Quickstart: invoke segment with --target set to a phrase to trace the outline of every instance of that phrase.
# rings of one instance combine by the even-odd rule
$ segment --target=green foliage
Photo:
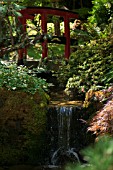
[[[21,14],[19,11],[24,8],[26,7],[19,5],[21,1],[17,2],[16,0],[12,1],[6,0],[5,2],[5,0],[1,3],[0,4],[0,26],[1,24],[0,31],[0,58],[1,58],[6,54],[8,55],[9,53],[25,47],[26,46],[32,46],[38,42],[39,43],[40,38],[41,40],[40,34],[41,34],[39,30],[40,27],[39,26],[38,17],[34,19],[34,24],[37,24],[35,25],[31,25],[29,21],[27,23],[27,30],[28,31],[24,32],[23,27],[18,18],[19,16],[20,18]],[[22,5],[24,4],[22,0]],[[31,36],[31,35],[35,35],[36,36]],[[32,3],[33,5],[33,2]],[[35,51],[36,53],[36,50]],[[13,56],[13,53],[12,54]]]
[[[11,1],[9,0],[3,0],[0,4],[0,57],[3,57],[3,53],[7,53],[5,52],[8,50],[4,50],[4,52],[3,52],[3,48],[5,47],[9,49],[14,48],[14,45],[18,42],[20,42],[22,38],[21,33],[22,35],[22,28],[19,22],[18,17],[22,16],[21,15],[19,11],[20,10],[24,8],[23,6],[19,5],[18,5],[16,0]],[[18,39],[16,43],[15,42],[15,38],[17,38],[18,36]]]
[[[21,66],[17,67],[16,64],[4,64],[2,60],[0,63],[0,87],[4,87],[8,89],[9,90],[19,90],[34,94],[35,94],[37,90],[43,91],[41,90],[47,90],[48,85],[44,79],[38,78],[37,78],[35,74],[31,73],[33,72],[27,68],[23,66]]]
[[[84,20],[85,19],[88,17],[89,13],[89,12],[91,9],[84,7],[77,9],[74,11],[77,12],[79,15],[80,19]]]
[[[0,4],[0,11],[2,16],[6,16],[7,13],[9,15],[14,14],[15,16],[15,9],[17,11],[24,8],[24,7],[17,4],[17,0],[12,0],[14,1],[10,0],[3,0]],[[18,13],[20,17],[20,15],[18,12],[17,15],[18,17]]]
[[[113,17],[113,1],[111,0],[93,0],[92,3],[93,3],[93,7],[91,13],[91,17],[89,17],[89,19],[90,23],[95,24],[100,27],[104,30],[106,26],[106,23],[107,25],[110,21],[111,17]]]
[[[102,81],[107,82],[105,83],[109,85],[112,81],[113,83],[113,68],[111,66],[110,70],[107,71],[109,72],[107,72],[102,80]]]
[[[105,137],[101,137],[97,143],[93,146],[90,147],[83,151],[83,152],[86,156],[88,159],[89,165],[84,166],[80,166],[80,165],[76,167],[74,166],[67,166],[66,170],[83,170],[81,169],[88,170],[105,170],[112,169],[113,167],[113,139],[107,136],[103,136]]]
[[[78,45],[80,45],[84,44],[88,41],[94,39],[93,37],[94,36],[90,34],[90,31],[89,33],[83,30],[75,29],[76,30],[72,30],[70,34],[71,38],[74,38],[76,43],[78,43]],[[95,33],[96,35],[96,30]]]
[[[38,47],[32,46],[27,49],[27,53],[30,58],[36,59],[40,59],[42,54],[41,53],[42,49],[41,51],[41,47]]]
[[[112,41],[112,32],[113,28],[112,19],[112,12],[113,14],[112,7],[113,3],[112,1],[104,0],[105,1],[94,0],[93,3],[93,9],[92,7],[91,17],[88,18],[89,23],[86,23],[85,26],[86,30],[79,30],[75,29],[74,31],[71,31],[71,37],[76,39],[77,42],[78,40],[78,44],[72,48],[76,51],[74,53],[73,51],[69,61],[67,65],[63,60],[56,74],[56,75],[61,86],[65,86],[66,84],[66,88],[65,91],[67,92],[70,90],[74,92],[75,91],[79,93],[84,93],[90,89],[90,88],[94,90],[98,90],[106,88],[113,83],[113,78],[112,74],[113,62]]]
[[[59,62],[60,59],[60,61],[64,58],[63,54],[64,56],[64,45],[60,44],[59,46],[59,44],[55,44],[53,43],[52,45],[52,42],[49,46],[48,53],[48,58],[52,59],[54,63],[55,62]]]
[[[74,55],[73,53],[71,64],[71,69],[73,66],[73,71],[75,68],[75,75],[73,72],[72,82],[70,81],[68,81],[67,86],[67,88],[71,86],[78,88],[81,92],[81,89],[86,92],[87,90],[91,88],[91,89],[98,90],[106,87],[107,83],[104,81],[101,80],[106,76],[106,80],[107,78],[107,74],[110,69],[112,69],[113,63],[111,49],[110,45],[108,42],[108,40],[95,40],[97,41],[92,41],[86,45],[87,46],[82,47],[76,51]],[[112,83],[112,79],[109,79],[109,84]],[[76,66],[74,65],[75,61],[77,65]]]
[[[41,6],[42,4],[46,4],[50,3],[51,5],[50,0],[37,0],[39,1],[35,0],[30,1],[28,0],[21,0],[19,1],[23,3],[21,4],[24,4],[26,6],[37,6],[35,5],[39,6],[37,5]]]
[[[104,88],[105,88],[111,84],[112,82],[112,74],[113,62],[112,46],[109,37],[105,39],[92,40],[84,45],[79,45],[79,46],[76,52],[72,53],[72,55],[70,59],[68,64],[66,65],[61,66],[61,68],[58,72],[58,78],[60,83],[64,83],[69,79],[66,86],[66,91],[70,89],[76,90],[80,92],[79,93],[88,91],[88,89],[98,90]]]

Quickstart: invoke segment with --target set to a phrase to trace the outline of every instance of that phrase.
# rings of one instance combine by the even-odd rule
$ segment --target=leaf
[[[15,11],[13,11],[13,14],[17,17],[19,17],[23,15],[19,12]]]
[[[14,6],[15,11],[16,10],[20,10],[25,8],[27,7],[21,6],[15,3]]]
[[[4,7],[0,7],[0,12],[2,13],[4,9]]]

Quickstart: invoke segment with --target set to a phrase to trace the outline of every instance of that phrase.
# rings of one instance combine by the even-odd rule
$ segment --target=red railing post
[[[64,20],[64,25],[65,29],[64,27],[65,33],[64,34],[66,38],[65,51],[65,58],[68,59],[69,59],[70,53],[70,28],[69,21],[70,23],[69,18],[67,15],[65,15]]]
[[[42,32],[45,36],[47,33],[47,14],[43,13],[41,15],[41,24]],[[47,43],[47,39],[45,39],[42,43],[42,58],[48,57],[47,56],[48,50]]]
[[[46,7],[28,7],[28,8],[21,10],[21,14],[24,16],[20,17],[21,22],[23,26],[23,30],[27,31],[26,30],[26,19],[31,19],[31,21],[34,17],[34,14],[41,14],[41,28],[43,33],[46,34],[47,34],[47,16],[50,15],[55,15],[60,16],[64,18],[64,26],[65,32],[64,34],[66,39],[65,50],[65,58],[68,59],[69,59],[70,55],[70,27],[69,22],[70,24],[70,18],[78,18],[78,14],[75,13],[71,11],[62,9]],[[47,57],[48,53],[47,39],[45,39],[42,43],[42,58],[43,58]],[[25,47],[23,52],[25,56],[27,54],[27,50]],[[20,55],[19,58],[22,58],[22,50],[19,55]]]

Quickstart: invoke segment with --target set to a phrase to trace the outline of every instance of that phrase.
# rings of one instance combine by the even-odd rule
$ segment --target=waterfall
[[[59,126],[58,135],[58,141],[59,147],[65,147],[65,149],[69,149],[70,145],[70,125],[72,117],[72,109],[73,111],[72,107],[68,107],[64,106],[62,107],[56,108],[57,112],[58,128]]]
[[[81,107],[75,106],[59,106],[61,107],[56,106],[49,109],[49,113],[48,117],[49,121],[48,123],[49,125],[50,141],[50,148],[51,152],[50,154],[51,160],[51,164],[55,165],[60,164],[62,164],[68,161],[74,162],[75,161],[79,163],[82,159],[82,157],[80,161],[80,155],[78,152],[79,148],[82,146],[83,142],[80,138],[81,133],[83,133],[83,125],[80,120],[82,118],[82,114],[79,114],[83,111],[81,111]]]

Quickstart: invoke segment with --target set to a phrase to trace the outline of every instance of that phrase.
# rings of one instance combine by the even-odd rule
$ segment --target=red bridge
[[[44,34],[48,33],[47,32],[47,16],[49,15],[53,15],[63,17],[64,21],[64,38],[66,39],[65,46],[65,58],[68,59],[69,59],[70,53],[70,24],[69,26],[70,19],[77,19],[79,15],[74,12],[68,10],[62,9],[53,8],[47,7],[27,7],[27,8],[20,11],[22,15],[23,16],[18,18],[23,26],[25,32],[26,30],[26,20],[29,19],[33,20],[34,18],[34,14],[40,14],[41,16],[41,28]],[[47,53],[48,49],[47,44],[48,43],[47,40],[44,40],[42,43],[42,58],[43,58],[47,57]],[[19,50],[19,58],[20,60],[24,58],[23,57],[26,53],[26,49],[23,49]]]

